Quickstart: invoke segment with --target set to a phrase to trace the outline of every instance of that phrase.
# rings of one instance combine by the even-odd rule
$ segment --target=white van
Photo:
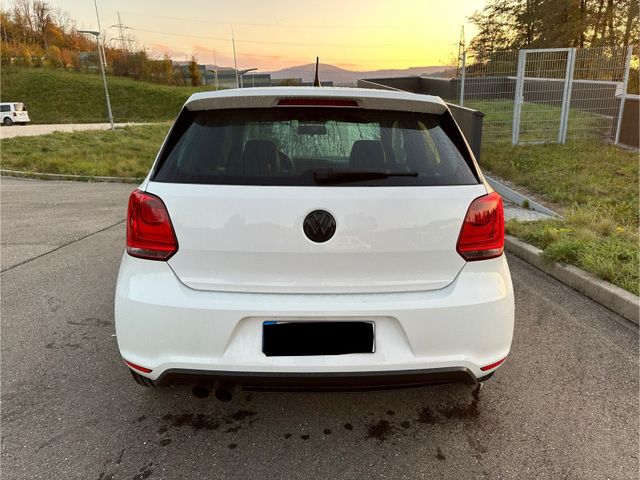
[[[2,124],[6,126],[12,126],[14,123],[23,125],[30,121],[25,105],[20,102],[4,102],[0,104],[0,115]]]

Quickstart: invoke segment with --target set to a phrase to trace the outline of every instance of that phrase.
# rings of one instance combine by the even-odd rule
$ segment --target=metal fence
[[[474,57],[463,53],[457,81],[457,101],[460,105],[482,111],[485,115],[483,136],[485,142],[503,142],[510,141],[514,144],[559,142],[577,139],[601,140],[618,142],[632,52],[630,47],[602,48],[585,49],[567,48],[521,50],[484,53]]]

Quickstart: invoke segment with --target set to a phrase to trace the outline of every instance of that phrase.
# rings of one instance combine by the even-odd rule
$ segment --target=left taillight
[[[127,253],[132,256],[145,259],[167,261],[178,249],[178,244],[168,212],[165,205],[159,197],[136,189],[130,196],[127,215]]]

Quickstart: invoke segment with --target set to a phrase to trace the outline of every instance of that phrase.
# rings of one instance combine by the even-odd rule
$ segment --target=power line
[[[230,25],[255,26],[262,26],[284,28],[309,28],[330,29],[334,28],[343,29],[366,28],[377,29],[406,29],[407,27],[414,28],[422,27],[424,25],[418,24],[394,25],[352,25],[347,24],[343,25],[315,24],[291,24],[269,23],[247,23],[231,21],[219,21],[185,18],[172,17],[156,15],[150,15],[146,13],[138,12],[121,12],[130,15],[148,18],[155,18],[176,21],[185,21],[197,23]]]
[[[304,62],[309,60],[308,57],[300,56],[295,56],[272,55],[240,52],[239,52],[238,51],[237,56],[240,57],[263,58],[279,60],[290,60],[300,62]],[[377,57],[368,59],[369,58],[361,58],[357,61],[360,63],[368,60],[385,61],[390,62],[392,61],[397,62],[397,61],[410,62],[414,59],[398,58],[389,59]],[[345,63],[345,58],[329,57],[323,57],[323,59],[330,62]],[[173,49],[188,52],[193,50],[193,46],[174,46]],[[229,51],[225,51],[216,49],[216,52],[227,56],[231,58],[233,57],[233,53]],[[389,68],[393,70],[405,70],[402,68]],[[202,49],[203,52],[209,51],[206,49]],[[341,72],[335,72],[339,74]]]
[[[116,26],[122,30],[127,29],[140,32],[150,33],[169,36],[191,38],[201,40],[208,40],[233,43],[233,38],[218,37],[175,32],[171,32],[139,28],[125,25],[120,22]],[[388,45],[372,45],[370,44],[362,46],[350,44],[305,43],[287,42],[280,42],[260,40],[249,40],[235,39],[237,43],[276,45],[299,46],[309,47],[310,46],[322,46],[362,48],[378,48]],[[294,56],[273,55],[238,52],[238,56],[242,57],[265,58],[281,60],[287,60],[304,61],[305,56]],[[395,57],[387,59],[376,56],[373,58],[366,58],[360,57],[358,63],[368,60],[372,60],[390,62],[412,62],[416,59],[402,58]],[[324,57],[327,61],[344,63],[345,58],[338,58]],[[186,51],[191,51],[195,47],[191,46],[186,48],[173,46],[172,49],[179,48]],[[333,72],[337,75],[350,75],[350,72]],[[233,52],[217,51],[229,56],[233,56]],[[216,23],[226,24],[226,22],[209,22]]]
[[[282,42],[259,40],[241,40],[239,39],[235,42],[242,43],[274,45],[279,45],[313,47],[321,46],[324,47],[349,47],[361,49],[362,48],[379,48],[388,46],[388,44],[372,44],[360,45],[339,43],[311,43],[289,42]],[[205,40],[210,40],[231,42],[231,38],[205,36],[174,32],[170,32],[138,28],[128,26],[129,29],[141,32],[159,34],[169,36],[177,36]]]

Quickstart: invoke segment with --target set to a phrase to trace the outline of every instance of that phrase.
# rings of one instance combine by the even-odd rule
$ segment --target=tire
[[[6,126],[10,126],[14,123],[13,120],[9,117],[5,117],[3,120],[2,124]]]
[[[150,379],[139,374],[130,369],[131,370],[129,370],[134,380],[137,384],[147,388],[150,387],[155,387],[155,386],[154,382]]]

